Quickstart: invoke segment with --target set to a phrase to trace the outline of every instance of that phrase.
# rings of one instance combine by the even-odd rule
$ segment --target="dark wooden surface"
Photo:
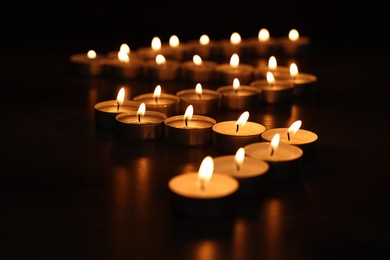
[[[1,113],[0,144],[1,175],[0,188],[0,254],[3,259],[269,259],[390,259],[390,237],[389,218],[390,183],[389,166],[390,148],[389,82],[390,56],[385,44],[336,44],[313,46],[309,58],[302,63],[305,71],[318,76],[318,90],[310,100],[302,101],[295,100],[291,107],[283,108],[264,106],[251,113],[251,120],[264,124],[267,128],[285,127],[297,119],[304,121],[302,127],[320,135],[315,159],[305,163],[302,179],[294,181],[270,184],[261,196],[237,200],[232,215],[218,220],[197,220],[180,217],[173,213],[167,184],[170,178],[187,171],[196,171],[205,155],[217,156],[221,154],[211,146],[192,148],[174,147],[163,140],[147,143],[129,143],[117,140],[113,132],[95,128],[93,107],[97,102],[115,98],[120,86],[126,85],[130,97],[153,90],[155,85],[148,82],[115,80],[108,78],[89,78],[76,75],[69,62],[69,55],[84,50],[85,45],[69,41],[50,41],[8,42],[1,51],[0,104]],[[172,93],[193,84],[162,83],[163,90]],[[215,116],[217,120],[235,120],[239,113],[224,111]]]

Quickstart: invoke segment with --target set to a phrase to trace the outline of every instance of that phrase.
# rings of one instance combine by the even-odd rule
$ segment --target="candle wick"
[[[188,127],[188,119],[189,118],[185,117],[185,126]]]
[[[271,154],[269,155],[273,156],[274,152],[274,148],[272,146],[271,149]]]
[[[237,123],[236,128],[236,133],[237,133],[239,129],[239,125]]]
[[[117,100],[117,112],[119,112],[120,104]]]
[[[234,93],[235,91],[235,94],[237,94],[239,89],[235,89]]]
[[[140,124],[141,120],[141,114],[136,115],[138,116],[138,121]]]
[[[290,141],[290,134],[291,133],[287,132],[288,141]]]
[[[158,103],[158,97],[155,97],[155,103]]]
[[[204,179],[201,179],[200,182],[200,189],[203,191],[205,191],[205,183]]]
[[[240,171],[240,164],[236,162],[235,161],[236,166],[236,170],[239,171]]]
[[[201,94],[198,94],[199,101],[201,98]]]

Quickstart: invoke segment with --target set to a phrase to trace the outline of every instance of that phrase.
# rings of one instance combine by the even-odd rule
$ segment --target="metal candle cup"
[[[167,184],[172,196],[172,204],[175,211],[179,214],[187,217],[202,218],[212,218],[221,217],[228,214],[232,207],[233,198],[239,188],[239,184],[237,180],[230,176],[221,174],[214,174],[204,190],[200,189],[196,184],[198,179],[198,173],[194,172],[188,172],[190,173],[185,173],[172,178]]]
[[[206,116],[198,115],[193,115],[191,119],[187,121],[187,126],[185,122],[184,115],[180,115],[176,116],[170,117],[164,120],[165,128],[165,138],[167,142],[177,145],[182,146],[197,146],[210,145],[212,142],[212,128],[216,121],[212,118]]]
[[[251,86],[247,86],[243,85],[239,87],[236,91],[231,84],[230,86],[223,86],[218,88],[217,91],[222,94],[222,108],[230,110],[251,110],[255,108],[260,104],[261,100],[261,90]]]
[[[255,80],[250,83],[250,86],[252,86],[260,90],[261,92],[261,99],[262,103],[271,104],[291,104],[293,100],[293,97],[294,85],[291,83],[278,82],[272,85],[267,82],[267,80]]]
[[[236,67],[234,67],[229,64],[220,64],[215,68],[217,81],[221,83],[222,84],[230,84],[236,78],[238,78],[242,85],[243,84],[249,84],[252,80],[253,82],[254,72],[254,66],[247,64],[240,64]]]
[[[307,73],[298,73],[297,75],[293,77],[289,75],[281,77],[276,77],[280,85],[281,84],[293,84],[294,88],[293,93],[294,96],[308,96],[314,94],[317,80],[317,76]]]
[[[187,61],[182,63],[181,70],[181,74],[183,79],[190,82],[211,82],[215,80],[216,76],[215,67],[216,69],[217,64],[216,62],[210,61],[202,61],[202,64],[197,65],[192,61]]]
[[[154,111],[145,111],[145,114],[139,117],[137,111],[133,111],[131,112],[121,113],[116,116],[116,120],[117,124],[116,129],[119,139],[130,141],[143,141],[141,142],[156,140],[161,139],[164,135],[164,125],[163,123],[166,118],[166,115],[162,113]]]
[[[232,153],[236,152],[239,148],[251,143],[259,142],[261,139],[261,135],[266,129],[263,125],[253,122],[246,122],[244,126],[240,126],[239,130],[236,131],[237,127],[236,121],[224,121],[215,124],[212,128],[213,132],[213,145],[217,150],[228,153]]]
[[[243,197],[250,196],[263,192],[266,187],[268,176],[269,165],[266,161],[255,159],[247,156],[246,155],[241,165],[236,164],[234,155],[225,155],[225,156],[214,157],[214,169],[215,173],[224,174],[231,176],[238,180],[239,184],[238,195]]]
[[[113,77],[127,79],[132,79],[137,78],[143,76],[143,70],[144,64],[143,66],[144,61],[138,58],[132,58],[127,62],[122,62],[117,59],[111,59],[111,60],[107,62],[107,67],[108,71]]]
[[[89,76],[99,76],[105,73],[106,64],[106,60],[105,56],[99,55],[92,59],[88,57],[86,53],[80,53],[78,54],[74,54],[70,56],[70,60],[73,64],[76,70],[80,75]]]
[[[147,60],[149,61],[145,61],[144,68],[145,76],[151,79],[159,81],[170,81],[178,79],[180,75],[180,62],[175,60],[168,60],[163,64],[157,64],[155,60]]]
[[[115,117],[119,114],[124,112],[137,111],[140,104],[139,102],[132,101],[126,100],[118,107],[118,101],[114,100],[109,100],[102,102],[98,103],[94,106],[94,110],[95,122],[97,126],[110,129],[114,128],[116,125],[116,121]]]
[[[199,115],[210,115],[218,112],[221,108],[221,101],[222,95],[218,92],[214,90],[208,89],[203,89],[201,95],[198,95],[194,89],[188,89],[182,90],[177,92],[176,94],[180,99],[180,113],[184,113],[186,109],[189,105],[193,105],[195,113]]]
[[[280,134],[280,142],[298,146],[302,149],[304,153],[303,158],[306,159],[312,159],[315,153],[316,147],[317,145],[318,135],[310,131],[302,129],[298,129],[296,133],[290,136],[290,139],[288,139],[288,128],[272,128],[274,129],[269,129],[264,132],[261,136],[262,140],[270,142],[275,134],[278,133]]]
[[[303,150],[297,146],[284,143],[280,143],[276,151],[272,155],[270,152],[270,142],[258,142],[256,143],[249,144],[243,148],[245,148],[246,155],[253,158],[266,161],[270,165],[269,174],[270,180],[275,181],[283,181],[297,179],[301,173]]]
[[[168,117],[171,116],[179,114],[180,104],[180,98],[175,95],[173,95],[165,93],[161,93],[160,97],[156,99],[154,98],[153,93],[147,93],[134,97],[133,100],[140,103],[145,103],[147,112],[149,110],[160,112],[168,116]]]

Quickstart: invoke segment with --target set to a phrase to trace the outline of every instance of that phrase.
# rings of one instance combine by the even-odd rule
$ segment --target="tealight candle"
[[[169,39],[169,44],[167,45],[162,44],[161,50],[161,54],[162,54],[168,59],[174,60],[181,61],[187,60],[190,56],[191,54],[189,46],[185,44],[180,43],[180,41],[177,35],[172,35]]]
[[[212,127],[213,133],[213,144],[214,148],[220,151],[228,153],[234,153],[239,148],[251,143],[258,142],[261,140],[261,134],[266,130],[265,126],[255,122],[248,122],[249,112],[245,110],[241,115],[237,121],[224,121],[217,123]]]
[[[144,66],[144,68],[145,76],[153,80],[162,81],[171,81],[179,78],[180,74],[180,62],[175,60],[168,60],[161,54],[157,54],[154,61],[152,60],[145,61]]]
[[[269,165],[267,162],[249,157],[245,155],[245,149],[242,147],[237,150],[236,155],[229,155],[221,156],[214,158],[214,168],[215,172],[228,175],[233,177],[237,179],[239,183],[238,196],[249,196],[261,193],[266,188]]]
[[[131,50],[129,45],[125,43],[122,43],[117,51],[112,51],[108,52],[107,57],[109,60],[112,59],[117,60],[118,58],[118,54],[119,52],[124,53],[126,53],[129,57],[131,59],[133,58],[142,59],[137,53],[136,51],[132,50]]]
[[[97,55],[96,51],[92,50],[90,50],[86,53],[82,53],[74,54],[70,56],[70,60],[73,64],[77,72],[78,73],[85,76],[99,76],[103,74],[104,74],[105,70],[106,59],[105,55],[100,55],[102,54]]]
[[[250,45],[245,41],[243,41],[241,35],[237,32],[233,32],[230,37],[229,40],[221,40],[219,43],[221,53],[222,57],[226,58],[231,57],[231,55],[236,53],[237,54],[243,57],[249,57],[251,53],[250,50],[251,50]]]
[[[160,112],[169,116],[177,115],[179,113],[180,105],[180,98],[175,95],[170,94],[166,93],[161,93],[161,85],[157,85],[153,93],[149,93],[138,95],[132,99],[137,102],[146,104],[146,109],[149,110]]]
[[[250,85],[261,90],[261,101],[266,104],[291,104],[293,100],[293,93],[294,87],[293,83],[287,84],[284,82],[278,83],[275,79],[272,72],[268,71],[267,74],[267,80],[256,80],[251,82]]]
[[[141,103],[137,111],[133,111],[129,112],[121,113],[116,116],[117,125],[116,128],[117,134],[119,139],[130,141],[140,141],[144,142],[148,141],[157,140],[163,137],[164,131],[164,125],[163,123],[166,118],[166,115],[162,113],[154,111],[146,111],[146,107],[145,103]]]
[[[220,111],[221,107],[221,103],[222,95],[215,90],[209,89],[203,89],[201,84],[197,82],[195,89],[186,89],[178,91],[176,94],[180,99],[180,111],[182,114],[186,110],[189,105],[193,106],[198,115],[211,115]]]
[[[214,170],[214,164],[212,156],[206,156],[203,160],[198,171],[199,172],[189,172],[178,175],[169,180],[168,187],[172,196],[172,205],[175,212],[186,217],[205,218],[215,218],[227,215],[232,209],[232,203],[239,186],[238,180],[228,175],[222,174],[213,174]]]
[[[213,60],[217,59],[220,55],[220,50],[218,42],[211,40],[209,36],[206,34],[202,34],[197,41],[189,41],[188,44],[190,47],[192,51],[192,53],[198,55],[203,58],[207,60]]]
[[[258,33],[258,37],[253,41],[255,55],[259,57],[265,57],[277,53],[279,47],[279,43],[278,42],[275,38],[271,37],[269,31],[265,28],[261,28]]]
[[[124,100],[125,94],[125,89],[122,87],[119,91],[116,100],[110,100],[102,102],[95,104],[94,108],[95,122],[97,126],[110,129],[114,128],[116,125],[116,121],[115,117],[120,113],[128,112],[133,111],[137,111],[140,104],[139,102]]]
[[[235,53],[231,56],[229,64],[220,64],[215,68],[216,72],[216,77],[218,82],[224,84],[228,84],[232,82],[234,78],[238,78],[242,84],[249,84],[254,78],[254,66],[253,66],[249,64],[240,64],[239,57],[237,53]]]
[[[184,115],[180,115],[169,117],[164,120],[165,126],[165,138],[169,143],[182,146],[199,146],[208,145],[212,143],[212,127],[216,122],[214,119],[206,116],[198,115],[193,115],[194,109],[192,105],[189,105],[185,111]]]
[[[130,56],[127,51],[123,50],[117,53],[117,59],[110,58],[107,62],[107,68],[110,74],[115,77],[119,78],[130,79],[137,78],[143,76],[143,60],[142,60],[138,58],[130,58]]]
[[[288,37],[281,37],[279,40],[281,47],[281,48],[284,53],[285,54],[289,56],[296,56],[304,54],[308,52],[311,43],[311,39],[309,37],[300,35],[297,29],[291,29],[288,34]]]
[[[187,81],[194,82],[210,82],[215,80],[215,69],[217,65],[217,63],[212,61],[203,61],[202,59],[199,55],[195,54],[193,57],[192,61],[186,61],[181,64],[181,74],[183,79]]]
[[[280,143],[280,136],[277,132],[272,138],[271,142],[261,142],[253,143],[249,144],[244,147],[247,155],[253,158],[266,161],[270,166],[269,172],[269,176],[272,181],[280,181],[297,179],[301,173],[303,150],[297,146],[285,143]]]
[[[161,54],[161,50],[162,46],[161,39],[158,37],[156,36],[152,38],[151,45],[148,47],[143,47],[139,48],[135,51],[136,55],[145,60],[153,60],[155,59],[157,54]]]
[[[222,86],[217,88],[217,92],[222,93],[222,108],[229,110],[252,110],[256,108],[260,104],[261,98],[261,90],[255,87],[247,85],[240,85],[240,82],[238,78],[235,78],[232,85]]]
[[[300,128],[302,124],[302,120],[297,120],[287,128],[275,128],[266,130],[261,136],[262,140],[270,142],[275,134],[279,133],[280,137],[280,142],[298,146],[302,149],[304,153],[303,158],[306,159],[312,159],[314,155],[317,145],[318,135],[313,132],[306,130]]]
[[[275,56],[270,56],[268,60],[268,62],[266,66],[264,64],[260,63],[254,70],[254,79],[266,79],[267,75],[267,72],[272,72],[272,73],[275,78],[284,77],[284,78],[289,76],[289,67],[287,66],[279,66],[277,60]]]

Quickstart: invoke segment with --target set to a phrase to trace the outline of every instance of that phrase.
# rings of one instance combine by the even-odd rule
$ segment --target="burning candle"
[[[278,41],[270,35],[269,31],[265,28],[261,28],[258,33],[258,35],[254,42],[254,52],[256,56],[261,57],[265,57],[271,55],[272,55],[278,51],[279,45]]]
[[[130,141],[143,142],[148,141],[157,140],[163,137],[164,131],[164,125],[163,123],[166,118],[166,115],[162,113],[154,111],[146,111],[146,107],[145,103],[141,103],[137,111],[133,111],[129,112],[121,113],[116,116],[117,126],[116,128],[119,139]]]
[[[240,116],[237,121],[224,121],[217,123],[212,127],[213,133],[213,145],[217,150],[229,153],[234,153],[239,148],[251,143],[258,142],[261,140],[261,134],[266,130],[265,126],[255,122],[248,121],[249,117],[249,112],[245,111]]]
[[[167,60],[164,55],[160,54],[157,54],[154,61],[152,60],[145,61],[144,65],[145,71],[145,76],[153,80],[162,81],[170,81],[178,79],[180,75],[180,62],[175,60]]]
[[[255,87],[248,85],[241,85],[238,78],[234,78],[232,85],[228,85],[217,88],[217,92],[222,93],[222,108],[229,110],[252,110],[256,108],[260,104],[261,98],[261,90]]]
[[[210,82],[215,80],[215,69],[217,65],[217,63],[212,61],[203,61],[201,57],[199,55],[195,54],[193,57],[192,61],[186,61],[182,63],[181,68],[182,78],[187,81],[194,82]]]
[[[116,121],[115,117],[120,113],[128,112],[133,111],[137,111],[140,104],[139,102],[124,100],[125,96],[125,90],[123,86],[119,91],[117,95],[117,100],[110,100],[98,103],[94,106],[95,118],[96,125],[100,127],[113,129],[116,125]]]
[[[233,78],[238,78],[242,84],[249,84],[254,78],[254,66],[253,66],[249,64],[240,64],[240,59],[238,54],[234,53],[231,57],[230,59],[230,63],[228,64],[221,64],[216,67],[216,75],[217,81],[223,84],[229,84],[235,79]]]
[[[220,57],[219,49],[220,50],[218,42],[211,40],[209,36],[206,34],[202,34],[197,41],[189,41],[188,44],[190,47],[192,51],[192,53],[198,55],[203,58],[207,60],[214,60]]]
[[[280,134],[276,133],[272,138],[271,142],[261,142],[253,143],[249,144],[244,147],[247,155],[253,158],[266,161],[270,165],[269,174],[270,179],[274,181],[280,181],[296,179],[300,176],[301,171],[302,163],[303,150],[297,146],[285,143],[280,143]]]
[[[225,174],[233,177],[238,180],[239,184],[238,194],[241,196],[251,196],[263,192],[266,187],[269,165],[267,162],[249,157],[245,155],[245,149],[242,147],[236,151],[235,155],[227,155],[221,156],[214,158],[214,171],[220,173]]]
[[[142,103],[146,103],[146,109],[149,110],[160,112],[168,116],[178,115],[180,106],[180,98],[175,95],[170,94],[166,93],[162,93],[161,85],[157,85],[153,93],[148,93],[139,95],[133,98],[133,100]]]
[[[261,101],[266,104],[291,104],[293,99],[293,93],[294,87],[293,83],[287,84],[284,82],[278,83],[275,79],[272,72],[268,70],[267,75],[267,80],[257,80],[250,82],[250,86],[257,88],[261,91]]]
[[[142,47],[138,49],[135,51],[136,55],[145,60],[154,60],[157,54],[161,54],[161,50],[162,46],[161,39],[158,37],[156,36],[152,38],[151,45],[148,47]]]
[[[249,57],[251,53],[250,50],[251,50],[250,45],[248,45],[246,41],[243,41],[241,35],[237,32],[233,32],[230,36],[229,40],[221,40],[219,43],[221,51],[221,55],[226,58],[231,57],[232,54],[236,53],[241,56],[244,57]]]
[[[312,159],[315,152],[318,138],[318,135],[313,132],[307,130],[301,129],[302,121],[298,120],[291,124],[288,128],[275,128],[266,130],[262,135],[262,140],[270,142],[275,134],[280,134],[280,142],[298,146],[303,150],[304,154],[304,159]]]
[[[169,39],[169,41],[168,45],[162,45],[161,50],[162,54],[168,59],[180,61],[187,60],[190,56],[191,54],[189,46],[181,43],[178,36],[176,35],[171,35]]]
[[[277,78],[281,76],[285,77],[289,75],[289,67],[287,66],[281,66],[279,65],[275,56],[270,56],[268,60],[267,66],[262,63],[259,63],[257,67],[255,67],[254,72],[254,79],[266,79],[267,75],[268,72],[272,72],[274,77]]]
[[[228,214],[232,208],[232,201],[239,187],[238,181],[234,178],[228,175],[222,174],[213,174],[214,170],[214,164],[212,156],[206,156],[203,160],[199,168],[198,172],[189,172],[178,175],[169,180],[168,187],[172,196],[172,205],[176,213],[189,217],[201,218],[220,217]]]
[[[117,58],[112,60],[112,58],[107,61],[107,69],[111,75],[118,78],[129,79],[137,78],[143,76],[143,60],[135,57],[129,58],[131,57],[130,53],[130,49],[125,48],[121,47],[123,48],[117,54]]]
[[[311,43],[311,39],[309,37],[300,35],[300,34],[297,29],[292,28],[294,29],[289,30],[288,37],[281,37],[279,40],[281,47],[281,48],[285,55],[292,56],[297,56],[302,55],[308,52]]]
[[[106,59],[105,55],[100,54],[98,55],[95,50],[90,50],[86,53],[82,53],[74,54],[70,56],[70,60],[74,66],[74,67],[77,70],[75,71],[81,75],[88,76],[99,76],[103,74],[104,74],[105,70]]]
[[[193,106],[198,115],[211,115],[220,111],[221,107],[221,101],[222,95],[215,90],[209,89],[203,89],[201,83],[197,83],[195,89],[186,89],[178,91],[176,94],[180,99],[180,111],[182,114],[186,110],[189,105]]]
[[[194,115],[194,107],[190,104],[185,111],[184,115],[180,115],[169,117],[164,121],[165,125],[165,137],[167,141],[172,144],[183,146],[199,146],[208,145],[212,143],[212,127],[216,122],[214,119],[206,116],[198,115]]]

